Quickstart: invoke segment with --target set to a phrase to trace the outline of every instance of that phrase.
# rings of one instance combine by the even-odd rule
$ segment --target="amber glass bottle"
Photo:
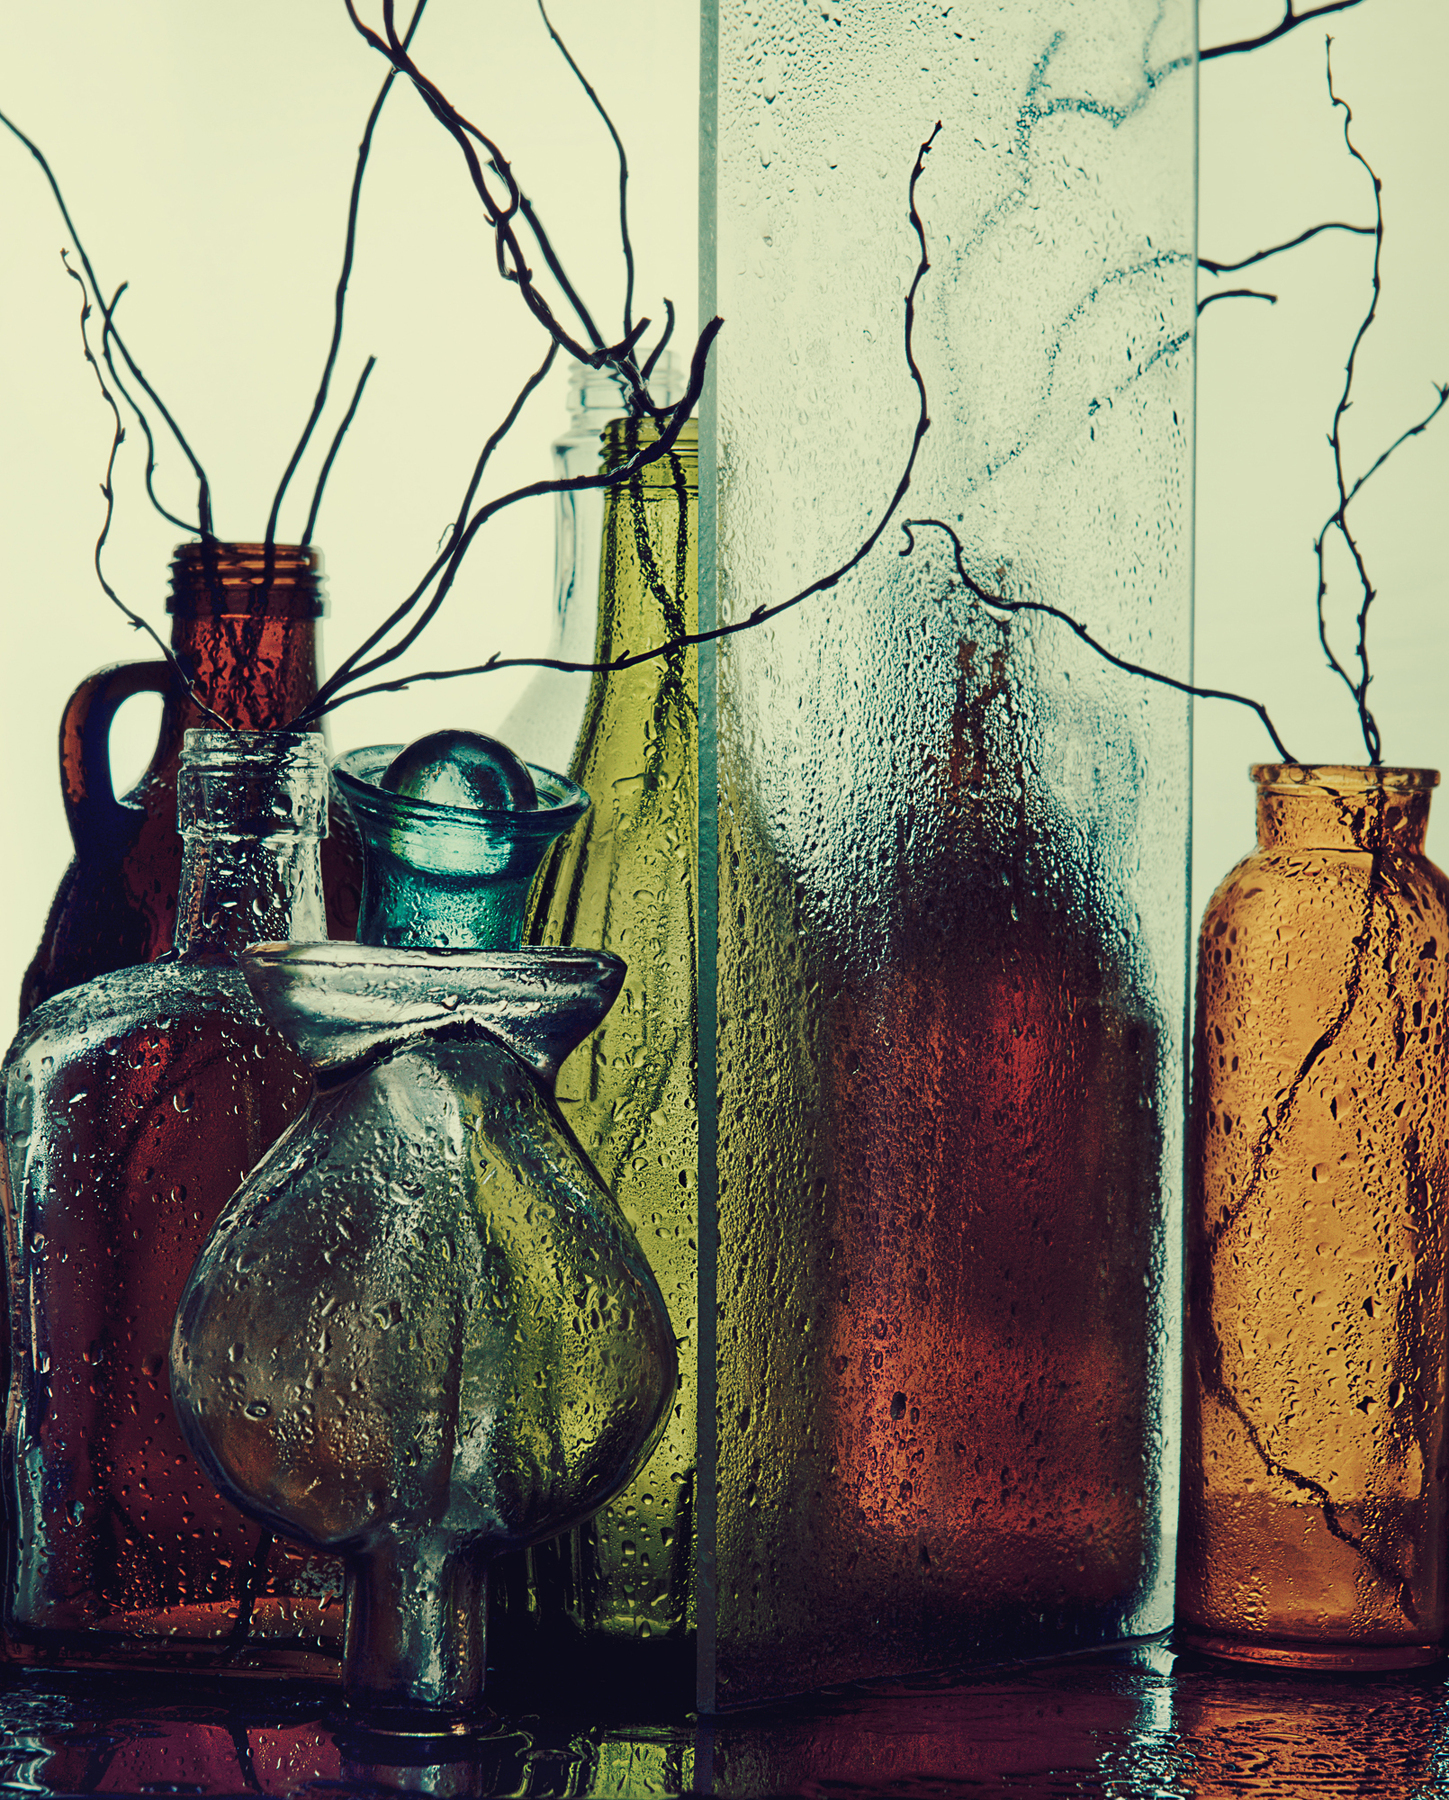
[[[174,959],[118,970],[36,1007],[3,1065],[5,1155],[0,1177],[10,1294],[12,1369],[3,1463],[8,1534],[3,1623],[13,1642],[40,1657],[126,1665],[189,1663],[226,1668],[330,1671],[341,1631],[340,1582],[335,1564],[273,1540],[222,1499],[188,1450],[172,1410],[167,1361],[175,1310],[196,1255],[237,1184],[304,1106],[311,1084],[305,1064],[262,1019],[236,965],[236,953],[254,939],[317,939],[322,926],[318,849],[329,789],[326,756],[315,733],[190,732],[178,776],[184,848]]]
[[[684,649],[627,670],[594,677],[570,777],[590,794],[593,808],[550,854],[534,893],[528,940],[608,949],[622,956],[629,968],[620,998],[599,1030],[564,1063],[556,1090],[566,1118],[617,1200],[653,1268],[680,1343],[680,1379],[671,1420],[645,1470],[596,1518],[573,1535],[572,1586],[576,1621],[592,1633],[646,1639],[683,1635],[693,1624],[692,1563],[697,1257],[697,652]],[[651,647],[697,630],[697,427],[691,420],[669,452],[607,495],[596,661]],[[604,468],[614,468],[657,435],[648,422],[617,420],[606,428]]]
[[[1314,1668],[1374,1670],[1432,1662],[1440,1657],[1446,1621],[1445,1236],[1449,1181],[1449,1123],[1445,1023],[1449,885],[1422,853],[1435,771],[1270,765],[1258,767],[1258,848],[1223,881],[1206,912],[1200,942],[1189,1229],[1189,1296],[1178,1605],[1179,1631],[1191,1646],[1237,1659]]]
[[[103,668],[80,685],[63,711],[59,771],[76,856],[61,882],[21,991],[20,1018],[48,997],[112,970],[153,960],[172,947],[181,852],[176,826],[176,778],[186,729],[215,725],[178,684],[167,663],[159,660]],[[294,546],[249,544],[212,541],[180,545],[172,563],[172,647],[200,699],[230,724],[245,731],[281,728],[315,695],[318,684],[316,622],[323,614],[319,552]],[[141,781],[122,799],[114,794],[107,748],[111,723],[122,702],[145,690],[164,695],[157,749]],[[335,809],[322,863],[329,935],[351,939],[355,933],[361,867],[351,822]]]

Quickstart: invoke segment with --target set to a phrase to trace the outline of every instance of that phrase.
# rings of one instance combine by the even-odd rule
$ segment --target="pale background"
[[[132,284],[117,317],[145,371],[176,413],[211,476],[218,534],[256,538],[321,372],[356,142],[382,70],[335,0],[152,0],[121,7],[98,0],[0,2],[0,106],[48,152],[103,285]],[[364,196],[350,316],[331,407],[282,517],[282,538],[299,533],[319,460],[367,353],[380,358],[318,525],[332,599],[324,646],[335,663],[414,582],[453,514],[477,449],[544,348],[511,289],[502,287],[456,150],[401,86],[385,111]],[[1441,73],[1449,64],[1449,10],[1437,0],[1369,0],[1251,55],[1210,61],[1201,76],[1201,249],[1227,261],[1329,218],[1372,219],[1367,179],[1347,155],[1323,83],[1323,32],[1334,32],[1336,84],[1355,106],[1357,140],[1384,180],[1388,232],[1380,322],[1363,349],[1346,444],[1355,473],[1426,409],[1449,368],[1442,188],[1449,152]],[[69,850],[55,772],[55,732],[63,701],[81,676],[104,662],[154,655],[102,597],[90,566],[111,422],[79,347],[76,289],[58,260],[67,236],[36,164],[6,132],[0,135],[0,753],[5,771],[0,919],[0,1016],[9,1009]],[[1328,233],[1305,248],[1222,283],[1267,288],[1279,302],[1226,301],[1204,314],[1199,359],[1197,679],[1266,699],[1290,747],[1305,760],[1363,760],[1350,701],[1325,670],[1314,638],[1311,540],[1334,505],[1326,433],[1349,344],[1369,294],[1370,240]],[[525,0],[433,0],[414,49],[456,102],[499,140],[601,320],[616,329],[622,289],[612,148]],[[683,347],[695,328],[697,12],[689,0],[555,0],[552,17],[612,109],[632,156],[638,314],[676,301]],[[1437,766],[1449,760],[1442,687],[1447,631],[1432,563],[1449,465],[1449,414],[1378,476],[1357,509],[1362,546],[1382,595],[1370,638],[1386,760]],[[435,667],[538,648],[552,584],[552,502],[521,506],[487,527],[411,666]],[[1239,708],[1199,704],[1195,756],[1194,913],[1253,836],[1248,762],[1272,755],[1257,722]],[[334,748],[414,736],[441,723],[497,725],[525,677],[500,674],[344,706],[331,721]],[[178,534],[144,503],[138,431],[123,450],[107,571],[116,589],[164,633],[165,565]],[[489,492],[539,478],[565,415],[562,369],[533,400],[493,466]],[[1262,31],[1282,15],[1278,0],[1201,0],[1204,44]],[[125,711],[112,739],[120,786],[140,770],[155,734],[154,703],[141,698]],[[181,458],[165,450],[157,484],[175,512],[190,513],[195,496]],[[1345,642],[1353,593],[1337,564],[1332,613]]]

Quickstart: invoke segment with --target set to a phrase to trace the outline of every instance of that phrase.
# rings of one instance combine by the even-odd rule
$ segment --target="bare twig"
[[[599,664],[540,657],[503,658],[495,655],[480,664],[445,670],[420,671],[343,693],[337,677],[326,685],[298,724],[346,702],[372,694],[405,690],[415,683],[439,681],[519,667],[547,668],[567,672],[617,672],[742,633],[777,617],[814,596],[834,588],[870,554],[894,516],[909,489],[919,448],[930,426],[927,393],[913,345],[918,290],[931,266],[915,195],[925,161],[942,127],[939,121],[919,148],[909,181],[908,217],[920,251],[905,302],[903,336],[905,359],[918,395],[917,416],[905,464],[890,501],[864,540],[844,563],[783,601],[756,606],[746,617],[704,632],[679,633],[660,644]],[[493,504],[492,510],[535,493],[621,485],[646,463],[666,454],[699,392],[708,351],[721,322],[715,319],[701,336],[684,400],[673,410],[659,440],[607,475],[536,484]],[[353,666],[347,679],[359,679],[382,664]],[[469,534],[476,530],[491,509],[483,508],[468,525]]]
[[[355,30],[399,72],[407,74],[424,103],[457,143],[496,240],[497,267],[504,279],[516,283],[526,306],[554,339],[579,359],[596,367],[606,346],[588,310],[569,281],[533,211],[514,178],[509,163],[496,143],[455,109],[438,88],[416,65],[395,30],[393,0],[384,0],[385,39],[362,22],[353,0],[344,1]],[[539,251],[553,273],[589,344],[585,344],[563,328],[537,287],[513,221],[522,214]],[[507,195],[501,202],[490,192],[474,141],[487,153],[488,166],[503,184]]]
[[[61,189],[49,163],[39,148],[9,117],[0,112],[0,121],[30,152],[44,174],[82,264],[91,293],[106,319],[102,348],[103,357],[114,382],[140,420],[148,444],[147,491],[159,513],[185,530],[196,530],[205,540],[213,537],[209,483],[206,474],[176,422],[140,368],[110,316],[125,286],[118,289],[108,308],[92,264],[72,220]],[[154,443],[148,422],[120,380],[109,351],[111,339],[119,349],[127,367],[160,414],[197,475],[199,524],[194,527],[180,520],[159,504],[151,484],[154,467]]]
[[[550,20],[542,0],[537,0],[539,12],[551,38],[601,118],[614,144],[619,164],[619,212],[621,241],[626,268],[626,288],[623,309],[624,336],[627,340],[632,330],[632,309],[635,278],[635,262],[628,220],[628,165],[625,147],[609,114]]]
[[[333,327],[319,386],[303,431],[279,482],[268,517],[265,538],[268,564],[275,539],[280,508],[288,486],[306,450],[324,408],[340,348],[343,330],[346,299],[354,260],[361,191],[375,129],[396,77],[396,69],[389,70],[370,111],[359,146],[349,200],[342,265],[335,293]],[[418,0],[402,43],[410,46],[428,0]],[[316,492],[303,544],[310,543],[311,531],[326,474],[325,470]],[[354,411],[361,391],[361,383],[352,403]],[[335,455],[337,444],[335,440],[330,454]]]
[[[1307,229],[1291,240],[1254,253],[1235,262],[1219,262],[1205,258],[1198,258],[1198,267],[1214,275],[1237,272],[1254,264],[1298,247],[1323,232],[1339,230],[1373,236],[1375,227],[1371,225],[1356,225],[1341,221],[1328,221]]]
[[[1342,425],[1350,406],[1358,352],[1375,319],[1381,291],[1381,261],[1384,236],[1381,181],[1351,139],[1352,110],[1333,88],[1331,37],[1325,39],[1326,79],[1331,103],[1344,112],[1343,139],[1352,157],[1364,168],[1372,181],[1375,207],[1374,249],[1370,303],[1355,335],[1345,366],[1345,382],[1333,415],[1330,438],[1339,503],[1314,545],[1318,572],[1317,617],[1320,642],[1331,667],[1341,677],[1354,699],[1370,764],[1378,764],[1381,748],[1381,734],[1366,699],[1372,678],[1367,651],[1366,624],[1375,593],[1362,555],[1345,518],[1350,496],[1344,471]],[[1324,607],[1326,591],[1324,544],[1329,530],[1336,528],[1355,565],[1363,596],[1357,615],[1356,657],[1360,680],[1354,682],[1329,644]]]
[[[144,617],[127,606],[105,576],[103,557],[114,513],[114,473],[117,456],[126,435],[118,403],[107,385],[99,364],[91,349],[87,329],[91,308],[85,280],[69,264],[67,252],[61,252],[65,273],[81,287],[82,303],[79,322],[85,360],[93,369],[103,398],[113,417],[114,425],[104,479],[101,488],[106,504],[102,526],[94,547],[93,561],[98,581],[106,595],[135,629],[145,632],[156,644],[180,687],[200,710],[226,729],[235,729],[196,695],[193,685],[171,649]],[[107,317],[113,312],[122,290],[118,290],[105,312]]]
[[[362,693],[401,690],[413,680],[444,679],[497,666],[558,666],[584,670],[592,665],[558,665],[544,659],[498,660],[473,668],[414,676],[342,695],[343,688],[395,660],[408,649],[436,613],[455,580],[465,554],[482,526],[499,512],[523,500],[561,492],[622,486],[643,468],[669,454],[700,395],[710,349],[723,321],[716,318],[707,325],[697,344],[686,389],[680,403],[659,415],[664,420],[659,437],[609,473],[535,482],[494,499],[477,509],[461,532],[455,530],[413,591],[337,669],[303,712],[290,724],[297,729]],[[368,663],[362,659],[410,614],[436,579],[439,587],[402,639]],[[672,642],[633,660],[646,661],[679,647]]]
[[[1275,41],[1298,27],[1315,19],[1356,6],[1361,0],[1334,0],[1304,12],[1297,11],[1293,0],[1284,0],[1284,16],[1277,26],[1257,37],[1215,46],[1199,51],[1199,61],[1203,62],[1222,56],[1253,51]]]
[[[1248,289],[1234,289],[1216,293],[1200,300],[1197,304],[1197,312],[1199,316],[1210,305],[1220,301],[1238,298],[1247,298],[1263,300],[1271,304],[1277,304],[1277,296],[1266,292]]]
[[[310,546],[326,484],[342,442],[351,425],[371,373],[376,364],[376,356],[369,356],[362,370],[350,403],[335,433],[319,473],[301,541],[303,548]],[[272,547],[269,539],[267,549]]]
[[[1257,715],[1267,731],[1281,760],[1288,763],[1296,761],[1283,743],[1263,703],[1237,693],[1196,686],[1123,658],[1105,647],[1069,613],[1046,602],[1010,598],[987,589],[977,582],[966,568],[962,543],[953,527],[940,519],[905,520],[901,527],[908,543],[900,555],[909,557],[915,549],[914,529],[933,528],[944,532],[951,541],[957,575],[963,586],[983,605],[1008,613],[1031,612],[1057,619],[1106,662],[1123,671],[1197,698],[1221,699],[1247,707]]]

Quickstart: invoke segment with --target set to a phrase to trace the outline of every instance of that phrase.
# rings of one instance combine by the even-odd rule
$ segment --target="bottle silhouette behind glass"
[[[10,1531],[3,1614],[12,1641],[59,1661],[188,1662],[327,1669],[318,1640],[341,1632],[336,1566],[273,1542],[222,1499],[190,1455],[173,1415],[166,1367],[173,1319],[185,1279],[225,1200],[305,1103],[311,1084],[302,1060],[262,1019],[236,967],[235,954],[254,939],[319,938],[323,928],[318,849],[329,791],[326,755],[319,735],[189,731],[177,786],[184,845],[174,959],[121,970],[38,1006],[12,1047],[4,1067],[6,1252],[12,1307],[12,1372],[3,1465]]]
[[[62,717],[59,752],[62,789],[76,855],[61,881],[21,990],[20,1019],[50,996],[116,969],[151,961],[171,949],[182,852],[176,829],[176,779],[186,730],[214,724],[180,685],[165,661],[108,666],[87,678],[68,701]],[[319,552],[294,546],[250,544],[213,542],[181,544],[172,562],[172,647],[201,701],[241,731],[286,727],[316,693],[318,682],[316,622],[323,614]],[[147,771],[123,799],[113,793],[108,747],[111,724],[122,703],[137,693],[154,691],[165,697],[157,746]],[[351,939],[355,930],[361,865],[349,820],[338,814],[323,852],[323,879],[329,935]]]
[[[534,893],[527,940],[601,948],[622,956],[629,968],[619,1001],[598,1031],[562,1065],[557,1092],[566,1118],[635,1232],[657,1278],[680,1341],[680,1383],[669,1425],[647,1466],[611,1504],[574,1535],[566,1583],[576,1624],[613,1638],[680,1637],[692,1627],[698,1117],[696,1104],[698,895],[697,652],[684,650],[594,680],[570,776],[592,796],[592,810],[551,852]],[[697,630],[697,426],[690,421],[671,452],[643,469],[606,499],[597,662]],[[658,434],[648,422],[620,419],[605,432],[605,468],[616,467]],[[548,1559],[535,1553],[536,1574]]]

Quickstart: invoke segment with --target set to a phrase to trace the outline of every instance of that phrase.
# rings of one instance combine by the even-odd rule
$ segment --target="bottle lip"
[[[404,826],[416,831],[474,834],[499,834],[511,838],[557,833],[586,812],[590,803],[584,790],[565,777],[532,764],[526,765],[534,779],[538,802],[535,809],[474,808],[400,795],[378,785],[381,775],[404,747],[401,743],[360,747],[338,756],[332,764],[332,778],[351,810],[386,827]]]
[[[287,830],[325,834],[330,766],[322,734],[309,731],[229,731],[212,728],[187,728],[177,780],[178,827],[184,835],[264,835]]]
[[[637,448],[657,441],[661,434],[658,425],[651,419],[623,417],[610,420],[603,428],[602,435],[604,450],[602,468],[609,472]],[[697,462],[698,453],[698,420],[692,416],[684,422],[669,455],[691,463]],[[646,476],[656,472],[662,475],[667,471],[668,457],[663,457],[640,472]]]
[[[224,542],[217,540],[198,540],[178,545],[171,561],[171,591],[166,604],[167,612],[186,618],[228,616],[306,619],[325,616],[327,609],[322,593],[323,563],[321,552],[310,546],[274,543],[269,554],[265,542]]]
[[[1290,794],[1313,790],[1336,796],[1379,793],[1406,794],[1430,791],[1439,784],[1440,775],[1437,769],[1393,767],[1381,765],[1312,765],[1285,763],[1267,763],[1250,765],[1250,776],[1261,791]]]

